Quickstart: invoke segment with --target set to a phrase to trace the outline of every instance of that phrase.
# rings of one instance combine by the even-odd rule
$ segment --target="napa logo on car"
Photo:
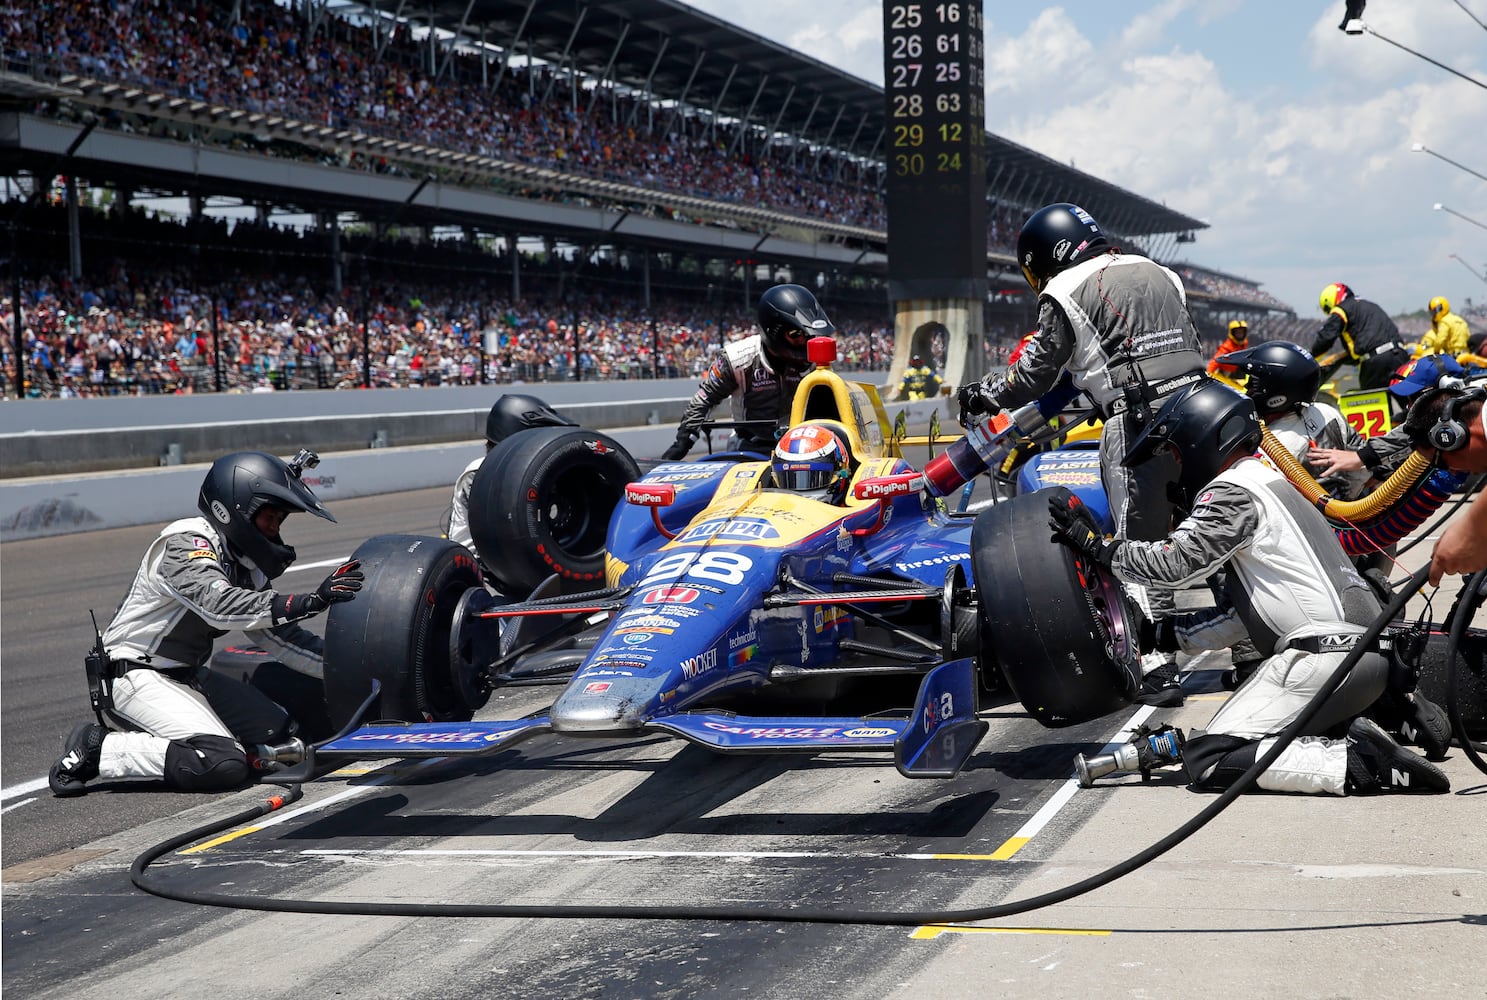
[[[828,628],[834,627],[843,620],[849,617],[848,612],[837,606],[817,606],[814,612],[814,631],[819,634]]]
[[[715,668],[717,664],[717,656],[718,652],[716,648],[712,648],[696,656],[686,658],[681,661],[680,668],[684,677],[690,679],[694,678]]]
[[[710,539],[745,541],[755,541],[780,538],[778,530],[766,519],[750,517],[737,517],[724,519],[713,519],[700,522],[691,526],[677,536],[676,541],[680,542]]]

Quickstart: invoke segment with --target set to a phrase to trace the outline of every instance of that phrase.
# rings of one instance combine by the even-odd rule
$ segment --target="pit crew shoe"
[[[1154,730],[1143,726],[1123,745],[1113,753],[1087,757],[1082,754],[1076,755],[1074,763],[1077,778],[1081,787],[1090,788],[1096,779],[1111,773],[1139,771],[1146,779],[1152,769],[1181,763],[1185,739],[1181,730],[1165,724]]]
[[[1450,790],[1449,778],[1441,770],[1421,757],[1401,747],[1380,727],[1370,719],[1358,717],[1350,724],[1347,733],[1346,789],[1351,794],[1374,794],[1384,792],[1444,793]]]
[[[75,728],[66,739],[63,755],[53,764],[49,772],[49,786],[56,797],[71,797],[86,794],[85,783],[99,775],[99,765],[106,729],[98,724],[82,724]]]
[[[1180,681],[1180,674],[1176,659],[1166,661],[1161,665],[1144,675],[1137,701],[1142,705],[1169,708],[1181,707],[1184,703],[1185,697]]]
[[[1438,761],[1446,759],[1452,736],[1450,721],[1445,710],[1416,691],[1403,696],[1403,717],[1400,724],[1400,732],[1404,741],[1420,748],[1427,760]]]

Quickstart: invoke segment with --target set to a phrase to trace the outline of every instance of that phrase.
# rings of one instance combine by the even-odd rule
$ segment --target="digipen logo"
[[[877,499],[917,492],[924,484],[923,476],[914,473],[866,479],[859,482],[854,491],[857,499]]]

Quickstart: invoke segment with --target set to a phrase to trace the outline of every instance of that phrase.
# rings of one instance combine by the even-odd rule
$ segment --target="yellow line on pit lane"
[[[425,759],[407,768],[400,768],[380,779],[345,789],[323,800],[302,806],[289,812],[276,815],[256,825],[242,828],[178,852],[182,855],[199,854],[210,849],[278,824],[299,816],[357,796],[404,775],[410,770],[422,769],[444,761],[445,757]],[[344,768],[336,770],[332,775],[354,776],[370,772],[364,770]]]
[[[920,940],[932,940],[943,934],[949,933],[960,934],[1006,934],[1096,936],[1110,936],[1113,932],[1108,929],[1053,928],[1021,927],[990,927],[935,924],[918,927],[910,935],[911,939]]]

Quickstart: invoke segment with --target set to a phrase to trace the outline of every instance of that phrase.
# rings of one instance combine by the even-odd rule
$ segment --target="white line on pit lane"
[[[24,782],[20,784],[3,789],[0,793],[0,801],[27,795],[48,787],[48,778],[40,778]]]
[[[37,798],[33,797],[19,801],[0,809],[0,815],[30,803],[37,801]]]

